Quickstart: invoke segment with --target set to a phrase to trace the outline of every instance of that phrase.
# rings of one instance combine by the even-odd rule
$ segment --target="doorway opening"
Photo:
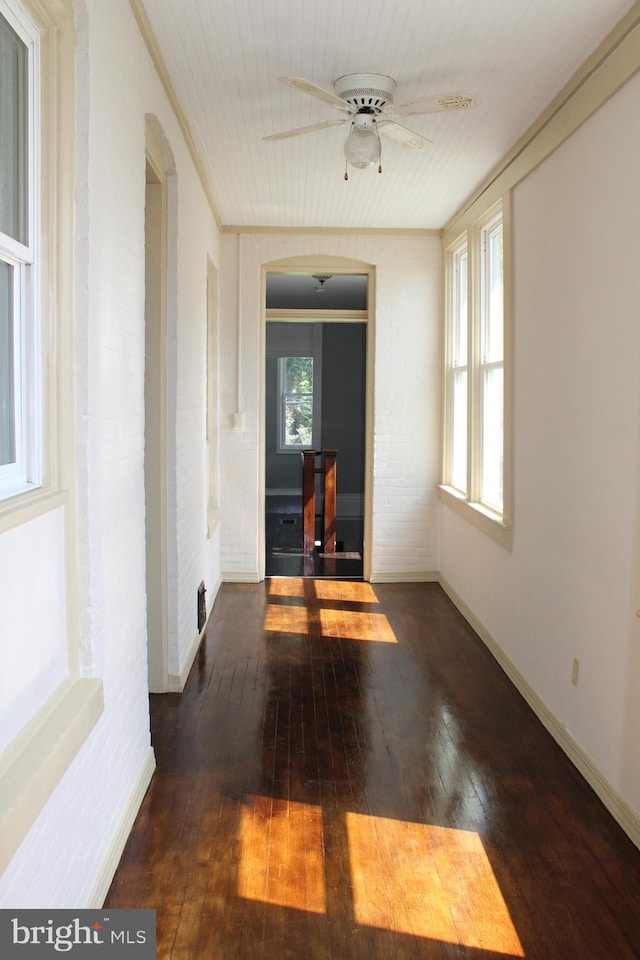
[[[144,459],[148,668],[149,688],[151,692],[164,692],[168,687],[168,653],[166,469],[166,327],[167,203],[166,181],[161,166],[148,156],[146,164],[145,217],[145,446]]]
[[[368,274],[334,273],[328,271],[311,273],[268,273],[266,278],[265,469],[265,576],[300,576],[362,579],[364,570],[365,520]],[[325,498],[324,464],[332,462],[321,451],[336,451],[334,468],[336,481],[334,536],[329,546],[323,536],[325,510],[331,509],[331,496]],[[315,484],[315,516],[302,508],[308,493],[303,497],[303,450],[317,450]],[[314,533],[305,532],[305,513]]]

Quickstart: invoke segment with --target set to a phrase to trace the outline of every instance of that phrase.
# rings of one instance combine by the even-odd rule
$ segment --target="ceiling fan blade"
[[[280,81],[292,87],[308,94],[318,99],[346,112],[351,112],[351,108],[347,102],[333,93],[303,78],[291,77],[281,77]]]
[[[478,102],[473,96],[459,93],[429,97],[410,101],[400,104],[394,104],[393,112],[401,117],[414,116],[433,113],[475,108]]]
[[[432,144],[433,142],[391,119],[385,118],[376,121],[381,133],[389,139],[399,143],[405,148],[413,150],[418,150]]]
[[[342,125],[348,122],[348,118],[341,120],[334,120],[326,121],[315,124],[278,133],[261,138],[266,141],[271,141],[290,138],[308,133],[325,128]]]

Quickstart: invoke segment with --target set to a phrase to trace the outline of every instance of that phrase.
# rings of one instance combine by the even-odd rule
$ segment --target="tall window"
[[[463,494],[467,492],[467,449],[468,365],[468,318],[467,299],[468,277],[468,254],[466,242],[453,253],[452,300],[452,316],[451,373],[450,390],[452,438],[451,451],[451,485]]]
[[[505,302],[503,240],[503,215],[500,209],[494,211],[459,238],[448,251],[447,258],[446,369],[445,374],[445,444],[443,462],[443,489],[448,502],[455,506],[465,505],[483,515],[484,520],[494,520],[503,526],[511,520],[505,507]]]
[[[481,423],[481,468],[479,498],[481,503],[501,514],[503,507],[504,389],[503,252],[503,236],[502,217],[500,215],[482,227],[480,237],[480,281],[481,291],[479,317],[481,346],[479,360],[480,367],[478,389],[480,397]]]
[[[17,5],[7,0],[0,0],[0,499],[29,488],[28,484],[37,482],[39,469],[36,437],[38,416],[36,355],[37,336],[34,301],[35,241],[36,234],[33,160],[35,123],[37,110],[35,73],[37,69],[37,35]]]
[[[311,447],[313,443],[314,406],[313,401],[313,357],[294,356],[296,357],[281,357],[279,361],[279,449],[284,450],[298,450]]]

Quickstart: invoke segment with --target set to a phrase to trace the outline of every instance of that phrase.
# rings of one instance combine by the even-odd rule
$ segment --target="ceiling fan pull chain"
[[[347,181],[349,180],[347,165],[347,161],[345,158],[345,167],[344,180]]]

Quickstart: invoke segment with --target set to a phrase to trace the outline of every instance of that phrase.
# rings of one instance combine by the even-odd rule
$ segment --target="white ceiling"
[[[144,7],[157,44],[196,145],[222,224],[247,227],[441,228],[558,93],[579,66],[633,4],[633,0],[138,0]],[[396,103],[443,93],[470,93],[480,101],[476,109],[411,118],[408,124],[434,144],[421,151],[410,151],[388,141],[383,141],[383,172],[350,169],[350,180],[345,183],[343,147],[347,127],[334,127],[286,140],[263,142],[265,135],[341,117],[334,108],[279,82],[281,76],[302,76],[331,91],[334,79],[353,72],[383,73],[397,80]]]

